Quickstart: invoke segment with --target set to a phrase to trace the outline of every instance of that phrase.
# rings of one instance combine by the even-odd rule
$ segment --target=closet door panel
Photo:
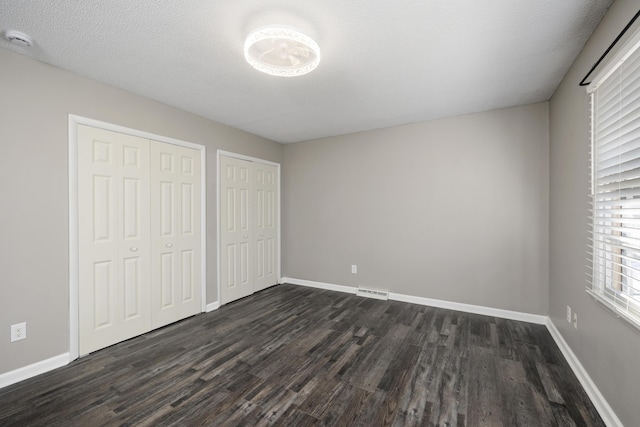
[[[151,187],[152,279],[152,316],[154,329],[201,312],[200,272],[200,214],[201,210],[200,191],[200,151],[155,141],[151,141]]]
[[[221,155],[219,176],[220,182],[220,244],[221,252],[220,279],[221,303],[224,304],[249,295],[254,292],[251,281],[253,260],[250,245],[252,232],[251,227],[251,192],[252,162],[246,161]]]
[[[277,250],[278,227],[277,220],[277,205],[278,187],[277,170],[275,166],[259,163],[254,163],[255,179],[255,191],[256,207],[254,211],[254,243],[255,265],[254,274],[255,278],[254,291],[258,291],[278,283],[277,266],[278,259]]]
[[[82,125],[78,130],[79,277],[79,353],[85,354],[148,331],[151,324],[150,306],[146,302],[150,297],[150,245],[148,227],[144,227],[144,219],[149,217],[149,140]]]

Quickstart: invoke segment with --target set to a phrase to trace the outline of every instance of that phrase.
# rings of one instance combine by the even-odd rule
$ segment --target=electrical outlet
[[[17,324],[11,325],[11,342],[13,342],[21,340],[26,339],[26,322],[25,322]]]
[[[566,308],[566,318],[567,322],[572,323],[572,312],[571,307],[567,305]]]
[[[573,324],[574,328],[578,329],[578,317],[576,312],[574,310],[573,317]]]
[[[357,265],[352,265],[351,267],[351,271],[353,274],[357,274]]]

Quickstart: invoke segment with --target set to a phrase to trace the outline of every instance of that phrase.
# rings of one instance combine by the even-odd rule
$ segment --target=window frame
[[[598,183],[598,165],[597,150],[599,146],[598,117],[598,89],[605,83],[610,84],[609,78],[619,77],[618,71],[628,59],[640,60],[640,28],[638,28],[596,76],[586,90],[591,96],[591,144],[590,175],[591,187],[590,191],[591,211],[590,217],[591,227],[591,240],[589,258],[590,279],[586,291],[599,302],[611,310],[619,317],[640,329],[640,227],[626,227],[623,214],[618,212],[624,208],[622,201],[638,199],[637,209],[640,210],[640,196],[635,195],[629,199],[614,191],[621,205],[610,205],[603,215],[597,205],[605,184]],[[630,235],[623,232],[625,227],[630,232],[638,228],[637,233],[629,239]],[[633,81],[640,78],[640,68],[634,71]],[[616,111],[620,116],[624,106],[618,105]],[[639,292],[637,298],[624,288]],[[640,152],[632,158],[640,160]],[[615,165],[621,165],[624,161],[620,159]],[[640,101],[640,94],[632,99]],[[632,128],[640,130],[640,123]],[[620,183],[624,180],[620,178],[614,182]],[[633,280],[632,285],[626,284],[629,280]],[[627,247],[624,242],[631,240]],[[615,218],[620,218],[620,222],[615,222]],[[621,129],[625,126],[621,125],[616,128]],[[621,143],[618,147],[623,147],[625,143]],[[599,230],[610,231],[608,234]],[[639,239],[635,244],[632,239]],[[637,115],[640,119],[640,108]],[[637,219],[640,223],[640,213]],[[629,252],[636,252],[635,256]],[[630,264],[636,262],[637,266]]]

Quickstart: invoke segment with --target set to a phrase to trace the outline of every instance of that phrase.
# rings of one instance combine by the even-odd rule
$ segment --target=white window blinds
[[[640,33],[636,33],[601,76],[595,79],[591,89],[592,95],[592,216],[593,220],[592,251],[592,271],[589,292],[624,318],[640,327],[640,48]]]

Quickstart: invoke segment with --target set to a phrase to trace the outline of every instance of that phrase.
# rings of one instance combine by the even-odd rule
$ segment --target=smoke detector
[[[21,32],[14,30],[7,30],[4,35],[7,40],[12,43],[22,47],[31,47],[33,44],[31,37]]]

